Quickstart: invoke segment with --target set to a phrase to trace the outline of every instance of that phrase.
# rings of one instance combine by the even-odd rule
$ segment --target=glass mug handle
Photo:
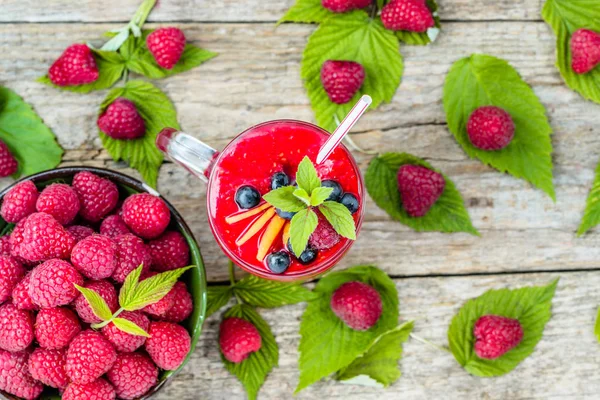
[[[172,128],[165,128],[157,135],[156,142],[157,148],[163,152],[168,158],[182,166],[190,172],[205,182],[207,182],[215,156],[219,153],[216,150],[197,139],[187,134]]]

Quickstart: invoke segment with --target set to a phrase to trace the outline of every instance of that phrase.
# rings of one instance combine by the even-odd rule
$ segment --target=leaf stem
[[[450,349],[446,348],[448,347],[438,345],[413,333],[410,333],[410,337],[420,342],[430,346],[438,350],[445,351],[443,352],[451,353]]]
[[[97,324],[92,324],[91,327],[95,329],[100,329],[106,326],[110,323],[124,311],[125,311],[122,307],[114,313],[110,319]]]
[[[234,289],[234,288],[236,284],[234,266],[233,262],[230,259],[229,266],[229,274],[232,291],[236,300],[238,304],[243,304],[243,302]]]
[[[156,3],[158,0],[144,0],[136,12],[131,20],[131,22],[141,29],[141,28],[145,22]]]

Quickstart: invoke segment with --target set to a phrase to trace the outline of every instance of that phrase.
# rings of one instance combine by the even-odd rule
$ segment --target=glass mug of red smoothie
[[[305,251],[299,256],[294,255],[289,246],[289,226],[293,214],[276,209],[262,198],[266,193],[277,188],[294,184],[296,172],[301,161],[306,155],[313,162],[323,186],[334,188],[329,199],[344,204],[352,214],[357,234],[363,218],[364,185],[358,166],[348,149],[342,144],[338,145],[328,157],[319,164],[315,163],[319,151],[330,136],[328,132],[312,124],[294,120],[276,120],[254,126],[241,133],[219,152],[187,134],[168,128],[159,133],[156,141],[157,147],[171,159],[207,183],[207,203],[209,224],[218,243],[229,258],[238,266],[250,273],[263,278],[282,281],[305,280],[321,274],[333,267],[343,256],[354,242],[338,235],[321,213],[317,228],[310,238]]]

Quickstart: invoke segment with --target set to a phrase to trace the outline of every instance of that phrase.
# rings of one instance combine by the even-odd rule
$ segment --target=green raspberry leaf
[[[115,318],[111,321],[118,329],[126,333],[133,335],[146,337],[150,337],[150,335],[135,323],[126,319],[122,318]]]
[[[297,303],[314,300],[318,296],[298,283],[286,283],[262,279],[252,275],[248,276],[237,282],[232,290],[246,303],[253,306],[264,308],[274,308]]]
[[[105,301],[98,293],[93,290],[74,284],[77,290],[82,294],[89,305],[91,309],[95,316],[103,321],[107,321],[111,319],[113,315],[109,307]]]
[[[544,107],[528,84],[524,82],[515,69],[504,60],[487,55],[475,54],[455,62],[448,73],[445,81],[443,100],[449,129],[463,149],[470,157],[478,159],[502,172],[507,172],[518,178],[524,179],[545,192],[555,201],[555,193],[553,183],[551,154],[552,150],[551,136],[552,130],[548,122]],[[490,105],[499,107],[510,113],[515,125],[515,136],[507,147],[498,151],[487,151],[476,148],[471,143],[467,135],[466,126],[471,113],[477,108]]]
[[[405,31],[397,31],[396,36],[403,42],[408,45],[427,45],[435,41],[441,30],[441,24],[438,12],[438,6],[435,0],[426,0],[426,5],[432,13],[435,22],[435,26],[422,33]]]
[[[385,29],[379,18],[371,19],[366,12],[360,10],[342,14],[337,14],[323,21],[319,27],[310,37],[303,54],[301,72],[318,125],[331,132],[336,128],[339,122],[345,117],[362,95],[367,94],[372,98],[372,108],[376,108],[383,102],[390,102],[400,83],[403,70],[402,56],[399,51],[399,41],[394,32]],[[361,88],[349,102],[341,105],[331,102],[322,85],[320,78],[321,67],[326,60],[345,60],[359,62],[365,68],[365,79]]]
[[[309,208],[298,212],[292,217],[290,228],[290,237],[291,247],[294,254],[301,254],[306,248],[310,236],[315,230],[318,224],[318,218],[314,211]]]
[[[133,299],[134,294],[135,296],[135,291],[139,283],[140,276],[143,269],[143,263],[127,275],[124,282],[119,294],[119,304],[129,304]]]
[[[233,292],[230,286],[208,286],[207,297],[207,304],[206,319],[223,307],[227,305],[233,294]]]
[[[45,75],[37,79],[38,82],[63,90],[79,93],[88,93],[92,91],[106,89],[112,87],[122,76],[125,70],[125,61],[118,52],[110,51],[105,51],[95,50],[91,49],[99,72],[99,78],[94,82],[88,84],[73,86],[60,86],[54,85],[47,75]]]
[[[298,200],[302,201],[305,205],[305,207],[311,205],[311,198],[307,192],[303,189],[299,188],[295,190],[293,194]]]
[[[575,74],[571,67],[571,56],[570,43],[571,35],[580,28],[584,28],[600,32],[600,8],[595,0],[547,0],[542,10],[542,17],[552,28],[557,38],[557,58],[556,65],[567,85],[587,99],[600,103],[600,68],[596,68],[585,74]]]
[[[452,320],[448,332],[448,337],[450,349],[457,361],[472,375],[484,377],[498,376],[508,373],[533,352],[535,347],[542,337],[544,328],[551,316],[551,304],[558,281],[558,279],[548,285],[541,287],[528,287],[512,290],[508,289],[494,290],[489,290],[479,297],[466,302]],[[485,315],[495,315],[518,319],[522,326],[524,333],[523,339],[520,344],[500,357],[494,360],[480,359],[474,352],[475,339],[473,333],[474,325],[478,319]]]
[[[340,203],[332,201],[327,201],[319,206],[319,209],[335,230],[339,234],[344,237],[352,240],[356,240],[356,227],[352,215],[346,206]]]
[[[304,189],[309,197],[311,195],[313,190],[321,186],[321,181],[313,164],[309,158],[306,155],[299,164],[296,176],[296,180],[299,188]]]
[[[336,14],[323,7],[321,0],[297,0],[295,4],[290,8],[278,22],[278,24],[285,22],[310,23],[319,23],[331,16],[336,15]]]
[[[594,182],[587,199],[586,204],[585,212],[578,230],[578,235],[580,236],[600,223],[600,162],[596,169]]]
[[[224,314],[224,318],[231,317],[236,317],[244,319],[252,323],[257,329],[261,337],[262,343],[260,350],[249,355],[248,358],[240,363],[231,363],[222,356],[222,360],[226,368],[230,373],[234,374],[245,387],[249,400],[255,400],[259,390],[271,370],[278,365],[279,355],[279,350],[277,344],[269,326],[259,314],[251,307],[245,304],[241,304],[233,307]]]
[[[162,299],[172,288],[183,273],[194,266],[185,267],[157,274],[138,283],[128,296],[128,301],[121,303],[120,304],[123,309],[129,311],[133,311],[141,309]]]
[[[358,266],[342,271],[329,273],[319,281],[314,290],[320,297],[309,303],[302,317],[300,328],[301,339],[299,345],[300,356],[299,361],[300,377],[296,393],[322,379],[347,367],[368,350],[376,338],[397,326],[399,309],[398,304],[398,294],[394,282],[382,271],[372,266]],[[371,328],[365,331],[356,331],[350,328],[336,316],[331,309],[330,304],[332,294],[342,284],[351,281],[359,281],[370,285],[376,289],[380,294],[383,306],[383,312],[378,322]]]
[[[292,186],[286,186],[271,191],[263,195],[263,199],[270,204],[275,207],[283,211],[290,212],[297,212],[302,210],[306,208],[306,204],[301,200],[297,198],[294,194],[296,188]]]
[[[28,103],[10,89],[0,86],[0,139],[6,144],[18,163],[18,168],[13,178],[30,175],[42,171],[54,168],[60,163],[63,152],[51,130],[44,123]]]
[[[179,129],[175,108],[167,96],[158,88],[147,82],[134,80],[126,83],[124,87],[116,88],[110,91],[100,108],[101,115],[111,103],[119,97],[123,97],[135,103],[138,111],[146,124],[146,132],[143,137],[132,140],[116,140],[99,131],[99,135],[105,148],[115,161],[124,160],[133,168],[139,171],[145,181],[153,187],[156,187],[159,169],[163,161],[163,154],[155,147],[155,140],[157,135],[163,128],[168,127]]]
[[[318,206],[322,204],[331,194],[333,192],[333,188],[329,187],[321,187],[314,189],[311,195],[310,200],[310,205],[313,206]]]
[[[444,174],[445,188],[442,194],[426,215],[417,218],[409,216],[403,208],[398,186],[397,177],[398,170],[402,165],[409,164],[422,166],[441,173],[424,160],[406,153],[386,153],[376,157],[370,162],[365,177],[366,188],[377,205],[389,214],[393,218],[417,231],[466,232],[475,235],[480,235],[472,224],[468,213],[465,207],[462,197],[451,180]]]
[[[375,381],[384,387],[388,386],[395,382],[401,375],[398,364],[402,354],[402,345],[408,338],[413,329],[414,323],[411,321],[402,324],[376,338],[367,351],[352,362],[349,366],[344,368],[336,375],[336,379],[350,383],[356,382],[362,380],[362,377],[366,376]]]

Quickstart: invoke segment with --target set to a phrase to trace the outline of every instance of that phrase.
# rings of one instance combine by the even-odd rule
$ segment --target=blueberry
[[[278,172],[271,176],[271,189],[274,190],[289,185],[289,177],[283,172]]]
[[[309,264],[315,260],[318,254],[318,250],[310,246],[308,246],[301,254],[299,257],[296,257],[299,261],[301,264],[305,265]],[[293,253],[290,240],[288,240],[287,247],[290,251],[293,255]]]
[[[359,208],[359,204],[358,200],[356,196],[350,193],[345,193],[342,197],[340,201],[353,215]]]
[[[291,261],[289,254],[283,251],[272,253],[267,256],[267,265],[270,270],[274,273],[279,274],[283,273],[287,270],[290,265]]]
[[[235,201],[241,209],[249,209],[254,207],[258,205],[261,197],[259,192],[254,188],[250,186],[241,186],[237,191],[235,197]]]
[[[276,209],[276,213],[282,218],[287,220],[291,220],[296,213],[294,212],[289,212],[283,211],[279,209]]]
[[[325,200],[328,201],[339,201],[342,196],[343,192],[341,185],[337,182],[332,180],[324,180],[320,186],[333,188],[333,190],[329,197]]]

